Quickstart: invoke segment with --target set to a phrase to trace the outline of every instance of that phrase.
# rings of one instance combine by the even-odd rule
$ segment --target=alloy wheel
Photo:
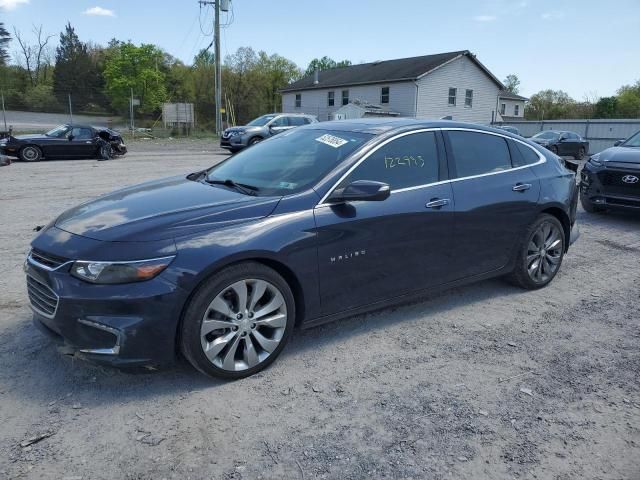
[[[39,151],[34,147],[28,146],[23,149],[22,154],[24,160],[29,161],[34,161],[38,160],[40,156]]]
[[[226,371],[240,371],[255,367],[264,361],[276,350],[284,335],[287,324],[287,309],[284,297],[278,288],[270,282],[258,279],[245,279],[234,283],[223,289],[207,307],[202,320],[200,332],[202,348],[206,356],[213,365]]]
[[[547,221],[542,223],[530,238],[528,245],[526,259],[527,272],[532,280],[538,284],[546,282],[555,275],[561,263],[564,245],[562,237],[562,233],[558,227],[552,223]]]

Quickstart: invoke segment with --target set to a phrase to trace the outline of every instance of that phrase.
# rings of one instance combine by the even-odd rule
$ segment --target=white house
[[[286,113],[300,112],[315,115],[320,121],[334,119],[336,110],[351,103],[378,105],[383,109],[405,117],[428,118],[449,118],[460,121],[488,124],[494,121],[502,121],[497,112],[499,103],[518,100],[504,96],[504,86],[469,50],[392,60],[380,61],[321,71],[292,83],[282,90],[282,111]],[[524,97],[519,97],[521,102],[520,112],[524,112]]]
[[[499,92],[498,99],[496,121],[508,122],[513,121],[520,121],[524,120],[524,110],[525,102],[529,99],[504,90]]]

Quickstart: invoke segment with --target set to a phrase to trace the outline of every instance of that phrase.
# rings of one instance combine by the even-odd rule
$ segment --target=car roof
[[[505,130],[485,126],[477,124],[453,121],[449,120],[425,120],[409,118],[397,118],[386,117],[382,118],[364,118],[349,120],[340,120],[319,122],[299,128],[323,130],[350,131],[375,134],[376,135],[397,130],[409,129],[412,127],[417,129],[422,128],[462,128],[497,133],[515,138],[520,138]]]

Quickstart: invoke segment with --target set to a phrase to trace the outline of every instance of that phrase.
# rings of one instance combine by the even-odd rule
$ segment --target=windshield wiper
[[[235,182],[231,179],[220,180],[218,179],[208,179],[208,178],[204,180],[210,184],[217,184],[222,185],[233,188],[237,190],[246,195],[256,195],[256,192],[260,190],[258,187],[242,183]]]

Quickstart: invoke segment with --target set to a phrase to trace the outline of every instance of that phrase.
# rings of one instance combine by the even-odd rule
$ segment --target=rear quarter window
[[[456,178],[466,177],[507,170],[512,167],[510,153],[505,138],[500,136],[485,133],[465,131],[447,131],[448,137],[456,173]]]
[[[517,167],[535,164],[540,160],[538,153],[531,147],[525,145],[517,141],[509,140],[509,143],[512,154],[512,161],[513,167]]]

